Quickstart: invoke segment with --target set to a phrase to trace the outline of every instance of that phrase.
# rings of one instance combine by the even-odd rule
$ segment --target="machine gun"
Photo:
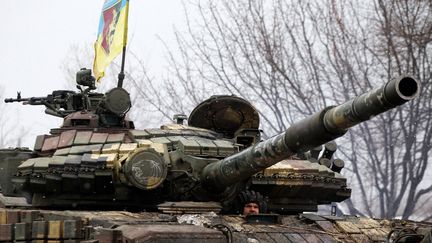
[[[23,102],[24,105],[44,105],[46,108],[45,113],[51,115],[59,117],[64,117],[78,110],[82,109],[82,103],[79,98],[80,94],[78,94],[72,91],[66,90],[58,90],[51,92],[53,93],[44,97],[36,97],[22,98],[20,92],[17,92],[17,98],[10,98],[4,99],[5,103],[19,102]]]
[[[67,90],[56,90],[44,97],[36,97],[22,98],[21,93],[17,92],[17,98],[10,98],[4,99],[5,103],[22,102],[26,105],[44,105],[46,108],[45,113],[51,115],[63,118],[73,113],[80,111],[85,111],[97,114],[104,114],[108,113],[113,114],[118,117],[122,118],[131,107],[129,95],[123,88],[114,88],[105,94],[93,92],[91,91],[96,89],[95,83],[95,79],[91,74],[91,69],[82,68],[76,75],[76,80],[78,92]]]
[[[99,100],[104,95],[95,93],[89,93],[89,91],[96,89],[95,84],[95,79],[91,75],[91,70],[84,68],[77,72],[76,79],[77,87],[81,92],[77,93],[70,90],[56,90],[44,97],[36,97],[22,98],[21,92],[17,92],[17,98],[6,98],[4,103],[23,102],[24,105],[44,105],[46,108],[45,113],[51,115],[63,118],[72,113],[81,110],[94,110],[94,100]],[[88,87],[84,89],[83,87]]]

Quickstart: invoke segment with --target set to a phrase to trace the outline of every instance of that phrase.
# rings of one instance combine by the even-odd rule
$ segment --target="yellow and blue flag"
[[[93,69],[96,80],[100,80],[104,75],[104,70],[117,55],[121,53],[127,42],[127,32],[128,16],[129,0],[105,0],[102,10],[98,31],[97,39],[94,46],[95,50],[95,55]]]

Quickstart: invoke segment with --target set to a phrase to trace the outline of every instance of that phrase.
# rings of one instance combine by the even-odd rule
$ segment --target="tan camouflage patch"
[[[136,139],[140,139],[147,138],[150,134],[143,130],[129,130],[129,134],[131,138],[132,137]]]
[[[221,156],[228,156],[238,152],[239,151],[239,147],[238,146],[234,146],[234,144],[228,141],[222,140],[214,140],[213,142],[215,143],[218,148],[218,155]]]
[[[99,154],[102,148],[103,144],[94,144],[92,145],[80,145],[71,147],[69,154],[76,154],[74,155],[88,153]]]
[[[345,232],[348,233],[353,233],[357,234],[362,233],[360,229],[355,225],[351,222],[343,221],[335,221],[336,225]]]
[[[161,154],[163,154],[165,150],[164,149],[164,144],[156,143],[154,143],[150,145],[150,148],[152,148],[157,152]]]
[[[114,166],[114,164],[118,157],[118,154],[116,153],[112,153],[110,154],[101,154],[98,159],[98,162],[105,162],[105,163],[108,168],[113,168]]]
[[[119,151],[120,154],[124,154],[129,153],[135,150],[138,146],[138,144],[136,143],[125,143],[121,144]]]
[[[362,228],[380,228],[381,226],[378,221],[375,220],[371,218],[359,218],[359,224],[363,225],[362,226]]]
[[[178,142],[178,149],[182,152],[186,154],[196,155],[200,155],[201,153],[201,147],[195,140],[191,140],[184,138]]]
[[[218,149],[216,145],[211,140],[207,139],[200,138],[195,140],[200,146],[201,148],[201,155],[212,156],[217,156],[218,154]]]
[[[165,136],[166,134],[166,132],[162,130],[155,128],[151,128],[153,129],[145,129],[146,132],[149,133],[150,136],[152,137],[156,137]]]
[[[154,143],[163,143],[167,144],[171,143],[171,141],[165,137],[157,137],[155,138],[151,138],[150,140]]]
[[[105,144],[102,149],[102,154],[118,153],[118,152],[120,148],[121,143],[114,143],[110,144]]]
[[[140,148],[142,147],[145,148],[149,148],[150,146],[153,142],[151,140],[145,139],[138,139],[136,140],[138,144],[139,149]]]
[[[179,124],[165,124],[167,125],[162,125],[161,128],[163,130],[178,130],[187,129],[187,126]]]
[[[61,239],[62,235],[62,223],[64,222],[57,220],[53,221],[49,221],[48,224],[48,238],[51,239]]]
[[[7,222],[7,214],[6,210],[1,210],[0,208],[0,224],[6,224]]]

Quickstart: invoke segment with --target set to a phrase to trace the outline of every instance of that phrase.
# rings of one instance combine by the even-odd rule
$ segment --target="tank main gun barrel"
[[[264,169],[271,166],[284,159],[286,159],[297,153],[305,152],[313,148],[340,137],[346,133],[347,129],[356,125],[390,109],[394,108],[404,103],[417,97],[420,89],[420,83],[412,77],[407,76],[403,76],[392,80],[380,87],[363,94],[338,106],[328,107],[321,111],[294,124],[284,132],[266,140],[260,142],[236,154],[214,163],[207,165],[203,170],[201,176],[203,187],[212,191],[221,192],[228,186],[243,180]]]

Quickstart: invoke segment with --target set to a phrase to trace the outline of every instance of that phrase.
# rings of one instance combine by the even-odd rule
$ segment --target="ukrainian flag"
[[[117,55],[121,53],[127,42],[127,34],[128,16],[129,0],[105,0],[102,11],[99,26],[97,39],[94,46],[95,50],[95,55],[93,69],[96,80],[100,80],[104,75],[104,70]]]

